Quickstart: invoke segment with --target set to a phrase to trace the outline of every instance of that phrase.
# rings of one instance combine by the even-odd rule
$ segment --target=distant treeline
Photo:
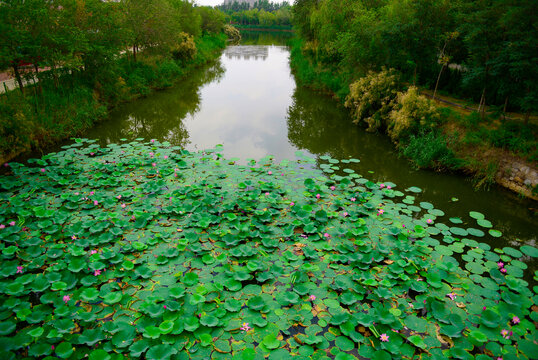
[[[209,7],[195,7],[190,0],[132,0],[112,1],[90,0],[81,1],[73,0],[7,0],[0,3],[0,70],[10,70],[15,75],[20,89],[0,96],[0,157],[30,146],[39,147],[76,134],[107,115],[107,108],[119,102],[150,93],[151,89],[169,86],[192,67],[218,56],[215,52],[224,46],[224,13]],[[24,87],[23,77],[38,80],[35,86]],[[50,70],[37,73],[38,68]]]
[[[216,7],[225,13],[227,21],[235,24],[260,26],[268,28],[282,26],[287,27],[291,26],[291,18],[292,16],[290,4],[288,2],[278,3],[273,3],[266,0],[261,0],[254,3],[252,8],[248,2],[240,3],[236,2],[224,4]]]
[[[433,89],[442,89],[451,93],[475,100],[481,104],[494,105],[528,113],[538,111],[538,2],[534,0],[420,0],[412,1],[390,0],[296,0],[293,7],[294,23],[304,42],[303,51],[322,66],[332,68],[351,82],[364,75],[370,70],[379,71],[384,67],[398,69],[408,82],[427,86]]]

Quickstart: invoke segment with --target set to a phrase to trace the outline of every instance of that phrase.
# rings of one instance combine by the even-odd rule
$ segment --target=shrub
[[[393,141],[398,141],[406,139],[411,135],[423,130],[431,130],[434,125],[438,123],[440,119],[440,115],[434,103],[424,96],[420,95],[416,87],[412,86],[405,92],[398,93],[396,108],[389,113],[389,123],[387,129],[389,135]]]
[[[385,69],[378,73],[371,72],[350,85],[350,92],[345,101],[345,106],[351,109],[354,123],[358,123],[363,120],[369,125],[368,130],[373,131],[386,128],[389,113],[393,110],[399,86],[399,76],[394,69],[389,70]]]
[[[30,139],[29,135],[34,131],[34,114],[31,104],[21,95],[13,92],[8,95],[3,95],[0,100],[0,153],[6,154],[16,150],[28,143]]]
[[[229,39],[235,40],[239,40],[241,39],[241,35],[239,30],[233,26],[226,24],[223,29],[224,32]]]
[[[195,58],[197,51],[196,45],[193,36],[188,34],[184,32],[181,32],[178,37],[177,43],[173,46],[172,50],[172,54],[174,59],[184,61],[191,60]]]

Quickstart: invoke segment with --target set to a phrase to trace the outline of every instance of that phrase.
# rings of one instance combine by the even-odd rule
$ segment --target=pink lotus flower
[[[164,159],[168,159],[168,156],[166,155],[164,155]]]
[[[321,195],[320,197],[320,194],[316,194],[316,198],[319,199],[320,199]]]
[[[501,336],[505,339],[509,339],[511,334],[507,331],[509,330],[503,329],[501,331]]]
[[[101,274],[101,270],[95,270],[94,275],[95,276],[99,276]]]
[[[353,196],[351,199],[352,202],[355,202],[356,200],[355,196],[354,198]]]
[[[149,152],[150,157],[153,157],[154,155],[154,153],[153,152]]]
[[[380,183],[380,187],[379,185],[380,189],[381,189],[385,187],[386,186],[382,183],[381,185]]]
[[[316,296],[314,295],[310,295],[309,298],[310,301],[314,301],[316,298]]]
[[[243,323],[240,329],[243,331],[246,331],[244,332],[251,330],[251,326],[250,328],[249,323],[245,322],[246,323]]]
[[[97,253],[97,250],[91,250],[90,253],[92,255]]]
[[[324,237],[329,238],[330,236],[330,234],[328,233],[324,233]]]
[[[120,195],[119,195],[115,198],[120,199],[123,197]]]
[[[12,221],[8,224],[11,226],[15,226],[16,224],[16,222],[14,221]]]
[[[64,297],[63,295],[63,301],[67,304],[70,299],[70,296],[69,295],[65,295]]]
[[[290,207],[294,206],[295,204],[296,203],[292,202],[290,203]]]
[[[155,142],[155,139],[151,139],[150,142],[153,143]]]
[[[499,268],[500,268],[504,267],[504,263],[502,262],[498,262],[497,264]]]
[[[163,309],[167,309],[166,305],[162,306],[165,308]]]
[[[95,206],[97,206],[99,202],[97,200],[93,200],[95,201],[93,202]]]
[[[53,345],[51,345],[51,350],[54,351],[55,350],[55,346]]]
[[[349,215],[347,212],[343,212],[343,216],[345,217]]]
[[[16,273],[21,273],[22,275],[23,271],[23,266],[17,266],[17,270]]]
[[[77,239],[75,235],[72,235],[71,238],[72,240],[76,240]]]
[[[390,185],[386,187],[388,188],[386,189],[389,189],[390,191],[391,187]]]
[[[500,268],[501,273],[506,274],[504,273],[508,273],[507,272],[506,268],[502,268],[501,270]]]
[[[428,219],[425,221],[429,224],[431,224],[433,222],[432,219]]]
[[[90,155],[93,156],[94,154],[94,152],[91,152]]]
[[[268,171],[268,175],[272,175],[272,171]],[[248,324],[248,323],[247,322],[247,324]]]
[[[335,190],[335,186],[331,186],[330,189],[334,191]]]
[[[456,294],[454,293],[450,293],[446,295],[452,300],[455,300],[456,296]]]
[[[126,204],[121,204],[121,208],[125,208],[126,206]]]
[[[5,225],[4,224],[0,224],[0,229],[4,229],[5,227]]]
[[[384,210],[383,209],[379,209],[377,213],[378,216],[382,215],[384,212]]]
[[[156,163],[152,163],[152,166],[155,167],[156,167]]]
[[[388,342],[389,340],[389,336],[385,333],[384,333],[380,335],[380,341],[384,342]]]
[[[269,196],[269,192],[267,192],[266,191],[265,196]]]
[[[90,191],[89,195],[91,196],[95,194],[95,192],[94,191]]]
[[[39,170],[44,173],[46,171],[44,170],[46,169],[42,168]]]
[[[518,324],[519,322],[520,324],[520,320],[517,316],[513,316],[512,320],[511,320],[514,325]]]

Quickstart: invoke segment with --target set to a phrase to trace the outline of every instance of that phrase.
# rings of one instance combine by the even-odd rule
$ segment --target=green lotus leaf
[[[162,345],[157,345],[152,347],[147,351],[146,355],[146,359],[149,360],[166,360],[170,359],[171,356],[176,354],[177,350],[172,346],[171,345],[161,344]]]
[[[238,312],[242,307],[243,303],[233,298],[228,298],[224,304],[225,309],[231,312]]]
[[[146,351],[149,347],[149,344],[147,340],[143,339],[142,339],[135,342],[129,347],[130,355],[133,357],[141,357],[142,354],[146,352]]]
[[[91,302],[95,301],[98,297],[99,296],[99,292],[97,289],[93,288],[85,288],[80,294],[80,298],[83,300],[87,302]]]
[[[111,292],[107,294],[103,297],[103,302],[108,305],[112,305],[116,303],[120,302],[123,296],[122,292],[116,291],[118,292]]]
[[[251,298],[250,298],[247,303],[247,306],[253,310],[258,311],[262,310],[266,305],[266,304],[262,297],[260,296],[256,296]],[[297,297],[298,298],[299,297],[295,294]]]
[[[184,320],[184,326],[185,330],[192,332],[196,330],[199,326],[199,321],[197,317],[189,317]]]
[[[162,334],[167,334],[171,332],[174,326],[174,322],[172,321],[166,320],[168,321],[163,321],[159,326],[159,328]]]
[[[55,352],[57,356],[63,359],[67,359],[68,358],[73,354],[74,350],[72,345],[68,342],[62,342],[55,348]]]
[[[407,338],[407,340],[415,346],[422,349],[426,348],[426,344],[424,342],[423,338],[418,335],[413,335]]]
[[[275,349],[279,347],[280,347],[281,344],[274,334],[269,334],[265,336],[264,335],[263,342],[262,342],[266,348],[270,349]]]
[[[156,339],[160,337],[162,333],[160,328],[155,326],[147,326],[144,330],[143,336],[147,338],[154,339]]]
[[[96,349],[98,350],[94,350],[90,353],[89,360],[111,360],[112,358],[112,356],[102,349]]]

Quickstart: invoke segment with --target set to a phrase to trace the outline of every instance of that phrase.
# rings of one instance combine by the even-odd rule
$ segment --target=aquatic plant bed
[[[0,176],[0,279],[0,359],[12,359],[212,359],[355,359],[537,359],[536,294],[522,278],[530,258],[538,256],[538,250],[532,246],[493,248],[475,239],[502,236],[480,212],[470,212],[476,227],[459,227],[460,218],[447,219],[443,211],[416,199],[421,190],[413,187],[400,192],[393,183],[372,183],[345,166],[359,160],[322,157],[323,165],[305,156],[275,165],[269,157],[240,166],[221,157],[220,148],[194,153],[164,143],[135,141],[101,148],[92,141],[81,139],[61,152],[50,154],[25,166],[13,163],[7,175]]]

